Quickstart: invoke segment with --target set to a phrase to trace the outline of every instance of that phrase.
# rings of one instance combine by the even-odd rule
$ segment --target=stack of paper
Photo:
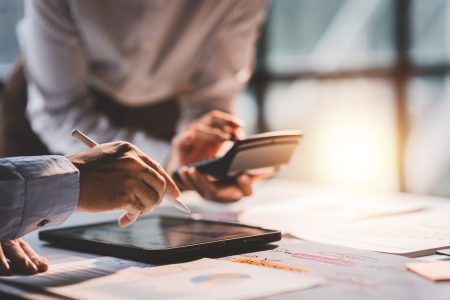
[[[53,288],[51,290],[61,295],[82,299],[179,299],[245,299],[265,296],[308,288],[317,285],[322,282],[318,277],[268,269],[261,269],[257,267],[209,259],[203,259],[194,262],[142,269],[133,267],[106,278],[100,278],[67,287]]]
[[[309,195],[304,198],[293,198],[247,209],[240,215],[239,220],[243,223],[281,230],[302,239],[324,243],[374,251],[407,255],[412,257],[431,254],[437,249],[450,246],[450,205],[436,202],[436,198],[397,194],[379,194],[339,192],[319,193],[315,195]]]
[[[321,193],[317,195],[313,195],[303,198],[293,198],[277,201],[264,205],[249,207],[240,214],[239,220],[244,223],[259,225],[263,224],[265,227],[276,228],[288,232],[299,227],[306,227],[311,226],[315,227],[328,226],[333,226],[337,223],[346,223],[361,220],[404,214],[426,210],[431,206],[425,201],[418,201],[414,198],[406,200],[389,197],[379,198],[375,195],[358,193],[335,193]]]
[[[260,268],[282,268],[294,273],[305,272],[318,275],[326,281],[320,287],[292,293],[280,299],[320,299],[347,300],[414,299],[449,299],[450,291],[450,282],[442,282],[438,284],[424,279],[406,270],[405,264],[416,263],[415,259],[394,255],[330,245],[292,239],[284,239],[277,249],[222,258],[230,261],[260,265]],[[448,264],[445,269],[450,270]],[[276,296],[270,299],[278,299]]]
[[[109,258],[108,266],[105,270],[105,261],[90,260],[86,262],[76,262],[62,267],[57,266],[55,271],[32,277],[28,277],[26,284],[34,286],[45,283],[49,292],[77,299],[215,299],[244,299],[268,296],[281,293],[309,288],[320,284],[322,279],[315,276],[299,273],[295,273],[224,261],[209,259],[203,259],[193,262],[162,266],[137,265],[134,263],[122,260]],[[16,276],[9,279],[24,284],[23,277]],[[61,274],[64,279],[58,278],[57,274]],[[72,275],[72,283],[68,280]],[[112,272],[113,268],[117,272]],[[91,275],[96,273],[96,277]]]
[[[26,286],[30,286],[43,289],[52,287],[67,286],[93,279],[100,277],[105,277],[130,267],[149,267],[150,265],[143,263],[121,259],[113,257],[98,257],[100,258],[86,259],[77,259],[73,261],[55,264],[51,264],[48,271],[31,276],[25,275],[19,275],[3,277],[0,277],[1,281],[14,283]]]
[[[390,253],[400,254],[412,257],[416,257],[434,254],[436,250],[442,248],[450,246],[450,205],[446,205],[435,209],[417,213],[385,218],[367,220],[342,224],[336,224],[335,226],[324,228],[294,228],[289,232],[296,236],[307,240],[368,250]]]

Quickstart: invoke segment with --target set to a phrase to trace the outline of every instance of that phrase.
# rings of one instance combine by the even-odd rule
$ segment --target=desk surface
[[[235,221],[239,212],[251,205],[259,205],[288,198],[297,197],[314,194],[318,191],[323,191],[326,187],[309,184],[278,180],[272,180],[258,185],[255,189],[255,195],[250,199],[246,199],[238,203],[230,205],[222,205],[205,201],[190,193],[183,195],[185,201],[189,203],[194,212],[200,213],[209,218]],[[304,299],[321,299],[332,296],[335,299],[360,299],[363,297],[366,299],[378,299],[385,297],[400,299],[421,299],[430,288],[434,289],[439,287],[442,298],[450,299],[450,283],[442,283],[436,284],[417,277],[417,280],[424,282],[423,286],[416,290],[406,288],[403,290],[388,288],[384,289],[379,287],[375,290],[366,289],[362,286],[357,289],[348,289],[346,293],[336,294],[336,290],[330,288],[326,285],[308,290],[271,297],[271,299],[297,299],[301,296]],[[83,253],[59,249],[48,246],[38,240],[37,231],[25,236],[25,240],[40,254],[49,259],[50,264],[71,261],[82,258],[92,258],[97,256],[90,254]],[[99,214],[81,213],[74,213],[66,222],[64,226],[97,222],[114,219],[118,217],[121,213],[103,213]],[[158,210],[161,213],[179,214],[176,210],[170,207],[163,207]],[[431,203],[441,203],[446,199],[431,199]],[[325,249],[333,247],[317,244]],[[436,257],[428,257],[432,261]],[[412,276],[409,273],[405,276]],[[433,297],[427,299],[433,299]]]

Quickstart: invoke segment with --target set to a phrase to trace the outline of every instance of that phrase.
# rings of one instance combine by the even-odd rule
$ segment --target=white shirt
[[[28,80],[29,104],[27,108],[31,125],[52,152],[67,154],[83,149],[69,134],[74,128],[78,128],[100,143],[116,140],[125,140],[135,144],[160,163],[165,160],[169,150],[169,144],[128,127],[114,127],[106,117],[93,111],[93,102],[88,87],[108,93],[119,102],[128,106],[147,105],[173,96],[181,88],[190,87],[190,91],[181,99],[181,116],[178,129],[213,108],[231,112],[233,99],[250,77],[259,28],[264,18],[265,0],[228,0],[224,1],[194,0],[27,0],[25,8],[25,17],[19,27],[19,37],[25,60]]]

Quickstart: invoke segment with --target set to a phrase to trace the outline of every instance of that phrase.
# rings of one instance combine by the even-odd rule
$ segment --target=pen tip
[[[183,204],[184,211],[188,214],[192,214],[192,213],[191,209],[184,205]]]
[[[188,214],[191,214],[192,213],[191,209],[182,202],[178,200],[176,200],[176,206],[183,211]]]

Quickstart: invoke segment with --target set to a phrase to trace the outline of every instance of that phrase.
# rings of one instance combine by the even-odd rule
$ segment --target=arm
[[[105,115],[96,113],[93,108],[93,98],[88,88],[89,78],[89,66],[83,52],[82,42],[74,22],[72,21],[68,2],[60,0],[52,1],[33,0],[26,1],[25,18],[19,30],[22,41],[28,80],[29,103],[27,109],[32,127],[52,152],[66,154],[80,151],[84,148],[70,137],[70,133],[74,128],[78,128],[100,143],[116,140],[125,140],[137,145],[146,153],[159,162],[164,161],[170,149],[169,144],[129,128],[113,126]]]
[[[211,45],[205,52],[202,58],[205,62],[199,70],[194,83],[194,88],[183,103],[182,117],[179,127],[180,132],[172,141],[174,152],[169,163],[169,171],[189,162],[210,158],[215,156],[224,141],[239,138],[241,122],[231,115],[223,112],[231,112],[234,97],[243,87],[250,77],[252,63],[254,56],[259,27],[264,17],[264,1],[243,1],[238,5],[230,7],[222,24],[219,25],[217,30],[212,32]],[[195,190],[202,196],[207,199],[225,202],[236,201],[253,193],[251,188],[254,178],[245,174],[236,177],[236,180],[225,184],[218,184],[212,181],[206,176],[199,173],[193,168],[184,168],[179,169],[179,184],[185,189]]]
[[[179,191],[170,177],[159,165],[133,145],[125,142],[116,142],[100,145],[69,157],[55,156],[19,157],[0,159],[0,276],[14,272],[28,274],[46,271],[49,263],[37,254],[26,242],[19,237],[37,228],[60,224],[76,209],[86,211],[102,211],[124,209],[128,211],[119,220],[119,225],[126,226],[135,220],[140,214],[149,212],[162,201],[165,193],[174,198],[179,197]]]
[[[179,192],[169,175],[154,161],[133,145],[125,142],[116,142],[100,145],[86,151],[75,154],[69,157],[54,155],[44,156],[0,158],[0,240],[13,240],[37,229],[62,224],[74,210],[95,211],[102,211],[122,209],[129,210],[138,210],[143,213],[148,212],[162,201],[164,194],[168,193],[172,198],[178,198]],[[120,224],[127,225],[129,220],[121,219]]]
[[[14,272],[26,274],[32,274],[48,270],[48,263],[46,259],[38,255],[25,241],[18,237],[36,229],[60,224],[74,211],[78,204],[79,184],[79,173],[77,169],[67,158],[60,156],[39,156],[35,157],[24,157],[4,158],[0,159],[0,276]]]

